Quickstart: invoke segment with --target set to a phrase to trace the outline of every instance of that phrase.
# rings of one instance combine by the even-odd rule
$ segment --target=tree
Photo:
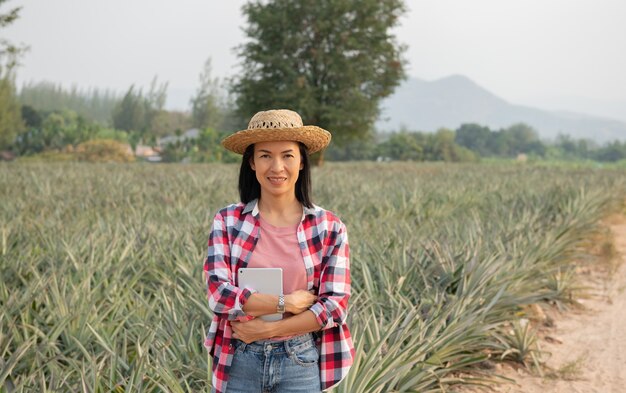
[[[17,64],[18,55],[26,48],[21,48],[14,45],[5,40],[0,37],[0,150],[9,148],[12,144],[17,134],[21,131],[22,127],[21,110],[16,98],[14,69]],[[4,28],[14,22],[19,16],[20,6],[11,10],[7,14],[0,13],[0,28]],[[0,0],[0,7],[5,0]]]
[[[386,140],[378,145],[378,152],[381,157],[388,157],[397,160],[424,161],[469,162],[478,160],[476,156],[471,150],[459,145],[455,141],[455,131],[443,128],[434,133],[410,132],[404,129],[397,133],[392,133]]]
[[[158,126],[159,116],[162,120],[162,112],[164,112],[165,101],[166,102],[168,82],[161,83],[159,86],[157,78],[155,75],[151,83],[150,89],[143,100],[144,110],[144,125],[143,130],[149,134],[151,140],[157,137],[163,135],[158,133]]]
[[[0,36],[0,78],[5,78],[18,63],[18,57],[28,48],[23,46],[16,46]],[[19,18],[19,14],[21,7],[12,8],[7,14],[0,13],[0,28],[3,28],[11,24]],[[8,0],[0,0],[0,6],[7,1]]]
[[[607,144],[598,150],[595,154],[595,159],[599,161],[609,162],[613,162],[621,160],[626,158],[626,141],[623,144],[616,140]]]
[[[493,154],[489,147],[490,141],[492,137],[492,132],[489,128],[473,123],[467,123],[461,125],[456,131],[455,142],[460,145],[477,153],[481,156],[487,156]]]
[[[129,89],[120,102],[114,109],[113,114],[113,124],[114,128],[127,131],[145,131],[145,112],[146,106],[141,91],[135,93],[135,88],[132,84]]]
[[[161,130],[157,125],[157,121],[163,118],[163,109],[166,99],[166,94],[168,83],[166,82],[159,85],[156,76],[151,83],[150,89],[145,97],[141,90],[135,91],[134,85],[132,85],[119,103],[115,107],[113,111],[113,124],[114,128],[127,131],[133,131],[138,132],[141,137],[151,140],[155,140]]]
[[[36,110],[45,111],[52,111],[56,110],[69,109],[90,120],[96,121],[104,125],[110,125],[111,123],[113,110],[120,100],[119,94],[109,90],[103,90],[95,88],[81,89],[75,86],[65,89],[62,85],[44,81],[36,83],[32,82],[23,84],[20,89],[19,94],[19,100],[22,105],[27,105]]]
[[[371,160],[377,159],[381,154],[380,148],[377,141],[378,135],[373,133],[358,140],[348,143],[344,146],[340,147],[335,144],[331,144],[325,151],[325,157],[333,161]]]
[[[379,156],[391,158],[395,160],[399,160],[424,161],[424,146],[421,133],[410,133],[404,129],[399,132],[390,134],[387,140],[378,145],[378,150]]]
[[[12,149],[22,155],[37,153],[49,150],[59,151],[71,146],[84,142],[97,136],[101,130],[101,126],[86,119],[75,112],[70,110],[59,110],[46,113],[39,112],[28,106],[23,106],[22,111],[24,118],[26,128],[24,132],[19,133],[13,145]]]
[[[161,137],[174,134],[176,130],[185,131],[191,127],[191,120],[189,114],[185,112],[173,111],[159,110],[155,115],[152,120],[150,133],[158,137]]]
[[[15,96],[15,89],[12,77],[8,76],[7,77],[0,79],[0,150],[8,149],[12,144],[16,136],[21,130],[23,128],[20,107]]]
[[[315,124],[332,132],[334,142],[341,146],[352,140],[357,140],[371,132],[372,126],[379,113],[379,101],[390,94],[404,76],[404,60],[400,57],[405,48],[395,42],[395,37],[391,32],[405,11],[403,0],[276,0],[267,2],[258,0],[247,4],[242,8],[249,24],[245,31],[249,41],[240,47],[238,54],[242,61],[242,75],[233,85],[238,115],[248,119],[257,111],[272,108],[290,108],[300,113],[305,124]],[[320,154],[318,164],[324,159]]]
[[[200,75],[199,80],[199,86],[194,97],[191,98],[190,102],[192,109],[192,123],[194,127],[201,129],[205,129],[209,127],[215,128],[219,126],[223,118],[222,110],[220,106],[220,99],[219,79],[212,77],[211,72],[212,70],[210,58],[205,61],[203,70]]]
[[[500,131],[508,135],[509,149],[509,155],[516,156],[521,153],[529,153],[534,150],[541,149],[537,144],[539,141],[538,133],[531,127],[523,123],[518,123],[508,127],[507,129]]]
[[[26,127],[33,127],[38,128],[41,126],[43,118],[42,119],[42,114],[35,109],[31,106],[27,105],[21,105],[21,116],[23,120]]]

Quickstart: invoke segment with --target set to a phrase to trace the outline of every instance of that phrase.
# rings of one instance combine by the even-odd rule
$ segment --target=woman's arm
[[[330,328],[346,323],[348,302],[351,293],[349,262],[349,248],[347,232],[344,224],[340,222],[333,234],[333,244],[329,246],[323,262],[324,266],[321,273],[319,295],[308,311],[276,322],[267,322],[260,319],[256,319],[246,322],[231,322],[235,337],[247,343],[268,338],[301,334]]]
[[[316,317],[318,324],[322,326],[322,330],[327,329],[344,324],[347,318],[348,303],[351,293],[350,264],[349,261],[349,246],[347,232],[345,225],[339,220],[337,227],[333,229],[329,238],[334,242],[328,246],[328,250],[322,261],[323,266],[320,278],[320,283],[318,296],[317,300],[310,309]]]
[[[309,310],[300,314],[289,317],[278,321],[270,322],[257,318],[246,322],[238,322],[232,321],[231,326],[233,330],[233,337],[248,343],[255,341],[276,337],[296,335],[299,335],[320,330],[321,327],[314,313]]]
[[[214,313],[229,320],[233,320],[246,315],[242,309],[253,292],[245,288],[241,289],[233,285],[234,281],[232,277],[229,261],[230,257],[230,249],[228,235],[228,230],[222,212],[218,212],[214,218],[208,242],[208,252],[204,262],[204,273],[207,286],[207,294],[209,307]]]
[[[257,292],[250,296],[243,307],[244,312],[248,315],[256,317],[264,315],[277,313],[278,296],[259,293]],[[317,297],[311,293],[305,290],[298,290],[285,296],[285,311],[292,314],[299,314],[308,309],[317,299]]]
[[[222,212],[218,212],[214,218],[208,242],[208,252],[204,264],[204,270],[207,287],[209,308],[215,313],[229,320],[235,320],[239,317],[252,316],[258,316],[275,313],[278,302],[278,296],[259,293],[248,289],[235,286],[229,264],[230,252],[228,233]],[[285,296],[285,303],[286,311],[294,314],[298,314],[306,310],[316,301],[317,297],[307,291],[301,290]]]

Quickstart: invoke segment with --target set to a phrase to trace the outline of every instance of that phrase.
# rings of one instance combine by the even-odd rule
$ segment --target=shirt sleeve
[[[323,266],[320,278],[320,284],[317,302],[312,305],[310,309],[315,315],[322,330],[328,329],[346,323],[348,303],[350,295],[349,248],[347,232],[344,224],[340,222],[339,230],[331,232],[329,241],[330,243],[328,250],[322,261]]]
[[[242,308],[253,292],[248,288],[240,289],[234,285],[234,278],[230,266],[230,249],[227,228],[222,214],[218,212],[214,219],[208,242],[208,252],[204,262],[204,273],[207,285],[209,307],[216,315],[229,320],[235,320],[246,315]]]

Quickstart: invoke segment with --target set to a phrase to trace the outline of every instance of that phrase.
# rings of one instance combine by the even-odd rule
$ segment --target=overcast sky
[[[545,108],[577,111],[626,119],[626,1],[622,0],[407,0],[409,10],[397,32],[398,40],[408,46],[409,76],[432,80],[454,74],[462,74],[509,102]],[[232,76],[236,71],[237,60],[231,48],[243,42],[241,7],[243,0],[214,1],[188,0],[10,0],[0,9],[2,13],[15,6],[23,6],[20,19],[0,33],[3,37],[29,45],[31,49],[24,57],[18,75],[18,82],[47,80],[69,86],[110,88],[122,92],[132,84],[147,87],[154,76],[169,83],[168,107],[185,109],[189,94],[194,91],[204,61],[211,56],[215,76]]]

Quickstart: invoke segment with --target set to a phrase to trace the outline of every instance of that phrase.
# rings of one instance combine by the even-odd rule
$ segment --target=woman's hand
[[[243,341],[247,344],[256,341],[271,338],[271,335],[269,327],[269,323],[259,318],[257,318],[244,322],[230,321],[233,332],[233,336],[232,337]]]
[[[297,290],[285,296],[285,311],[295,315],[303,312],[307,310],[314,304],[318,297],[308,291],[304,290]]]

